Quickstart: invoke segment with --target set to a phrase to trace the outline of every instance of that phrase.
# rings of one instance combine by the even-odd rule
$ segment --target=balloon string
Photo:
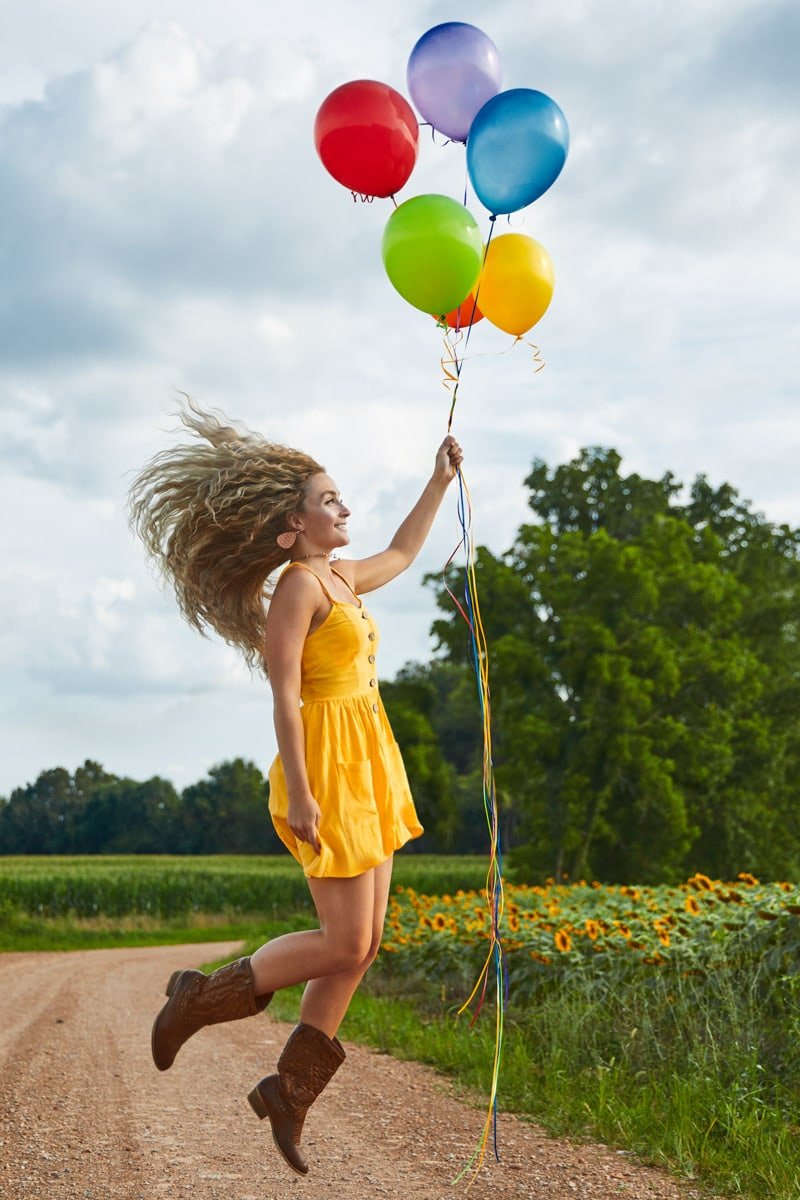
[[[535,374],[539,373],[546,367],[546,363],[542,356],[541,348],[534,342],[525,340],[523,335],[517,335],[513,343],[508,349],[512,350],[520,343],[528,347],[533,350],[533,361],[535,365],[533,372]]]
[[[510,345],[504,350],[485,352],[477,352],[467,356],[463,354],[460,359],[461,363],[483,357],[501,357],[511,352],[520,344],[527,346],[533,350],[534,374],[538,373],[546,367],[541,348],[535,343],[531,341],[526,341],[522,335],[515,335]],[[457,377],[452,369],[456,362],[454,345],[458,344],[462,334],[457,331],[459,337],[453,345],[452,336],[446,326],[440,323],[438,327],[445,330],[443,341],[448,356],[441,358],[441,364],[444,376],[442,383],[449,393]]]
[[[477,309],[482,275],[495,226],[495,215],[490,218],[491,222],[489,236],[485,247],[481,270],[473,299],[473,303],[464,344],[464,351],[466,351],[473,326],[474,317]],[[461,359],[454,355],[454,359],[456,375],[455,385],[453,389],[451,405],[447,427],[447,433],[451,431],[463,359],[463,354]],[[457,332],[460,325],[457,323]]]
[[[373,195],[363,194],[351,189],[351,194],[354,204],[360,200],[363,203],[372,203],[375,198]]]
[[[483,1006],[493,974],[496,1004],[494,1053],[488,1110],[478,1145],[469,1160],[452,1182],[457,1183],[467,1172],[472,1174],[466,1190],[471,1187],[483,1164],[491,1131],[495,1158],[500,1161],[497,1137],[497,1096],[502,1050],[505,1008],[508,998],[508,976],[501,936],[501,924],[504,906],[501,843],[492,751],[488,648],[480,613],[475,566],[475,548],[472,530],[472,507],[470,494],[462,469],[457,469],[459,485],[458,513],[462,536],[443,568],[444,586],[469,628],[471,656],[475,673],[483,727],[483,804],[490,836],[490,860],[485,890],[490,916],[490,942],[486,960],[470,995],[459,1010],[459,1015],[468,1009],[479,992],[479,999],[470,1022],[473,1026]],[[447,585],[446,571],[461,546],[465,549],[464,590],[464,607]]]
[[[452,397],[454,387],[457,386],[458,378],[456,369],[459,361],[456,348],[464,337],[463,331],[457,328],[451,331],[443,319],[438,325],[443,331],[443,343],[444,353],[440,361],[443,376],[442,385]]]
[[[434,145],[443,147],[450,144],[456,139],[446,138],[444,142],[436,142],[436,135],[437,131],[431,122],[419,122],[418,124],[419,128],[429,127],[431,131],[431,138]],[[466,144],[463,142],[459,144]]]

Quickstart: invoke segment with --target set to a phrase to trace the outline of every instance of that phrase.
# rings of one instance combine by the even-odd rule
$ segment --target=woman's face
[[[309,551],[330,551],[348,544],[350,540],[346,522],[351,512],[343,502],[334,481],[326,473],[320,473],[313,476],[308,482],[304,507],[298,524],[302,523],[302,532],[297,541],[302,537],[308,545]]]

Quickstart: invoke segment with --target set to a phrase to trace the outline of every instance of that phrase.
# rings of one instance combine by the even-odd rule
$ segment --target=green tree
[[[180,811],[180,799],[172,783],[157,776],[143,782],[127,779],[112,779],[98,783],[87,800],[78,825],[75,852],[91,854],[154,854],[175,852]]]
[[[729,483],[713,489],[702,474],[695,480],[684,512],[700,538],[714,536],[718,564],[738,582],[740,602],[737,625],[747,654],[758,663],[757,679],[752,674],[728,699],[727,707],[736,706],[737,720],[731,736],[732,766],[724,788],[724,803],[715,807],[710,801],[697,812],[701,832],[695,850],[716,873],[738,860],[767,875],[794,874],[798,868],[800,833],[798,800],[800,719],[800,530],[767,522],[762,514],[753,512]]]
[[[116,777],[107,774],[98,763],[87,760],[72,776],[65,768],[59,767],[42,771],[33,783],[13,790],[7,800],[0,805],[0,854],[68,854],[81,852],[81,829],[85,807],[95,788],[114,781]]]
[[[791,772],[798,760],[797,533],[768,525],[726,486],[714,493],[700,477],[686,506],[676,502],[681,489],[670,473],[657,482],[620,474],[620,455],[596,448],[551,471],[538,461],[526,481],[537,522],[520,527],[513,549],[499,558],[480,548],[476,569],[490,653],[495,770],[506,844],[524,843],[516,861],[529,873],[644,880],[675,879],[689,867],[729,874],[745,868],[787,874],[797,866],[797,783]],[[433,626],[440,648],[451,665],[466,662],[466,630],[443,589],[437,600],[448,615]],[[448,585],[456,591],[459,572],[453,571]]]
[[[464,729],[446,710],[443,697],[452,682],[455,692],[464,674],[445,664],[420,665],[408,663],[393,680],[382,685],[382,694],[395,735],[400,746],[415,805],[426,832],[424,840],[410,846],[425,852],[451,852],[464,849],[465,829],[459,807],[458,764],[468,762],[475,742],[464,745]]]
[[[236,853],[274,853],[282,846],[273,829],[268,810],[268,786],[261,772],[254,763],[239,758],[213,766],[205,779],[184,789],[181,798],[180,831],[178,837],[179,852],[195,854]]]

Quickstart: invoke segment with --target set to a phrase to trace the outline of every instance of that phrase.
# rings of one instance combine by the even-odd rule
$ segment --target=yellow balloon
[[[549,306],[554,286],[554,273],[551,259],[544,247],[532,238],[518,233],[502,234],[491,240],[480,280],[479,305],[485,317],[495,326],[511,334],[521,335],[539,321]]]

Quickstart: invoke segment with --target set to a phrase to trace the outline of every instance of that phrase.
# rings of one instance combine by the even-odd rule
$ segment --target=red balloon
[[[317,151],[325,167],[336,180],[352,191],[371,196],[390,197],[406,183],[414,167],[418,152],[418,123],[412,108],[400,93],[384,83],[368,80],[358,80],[339,86],[323,102],[315,119],[314,138]]]
[[[484,315],[476,305],[474,293],[470,294],[459,307],[446,314],[444,318],[448,326],[454,329],[464,329],[481,321]]]

